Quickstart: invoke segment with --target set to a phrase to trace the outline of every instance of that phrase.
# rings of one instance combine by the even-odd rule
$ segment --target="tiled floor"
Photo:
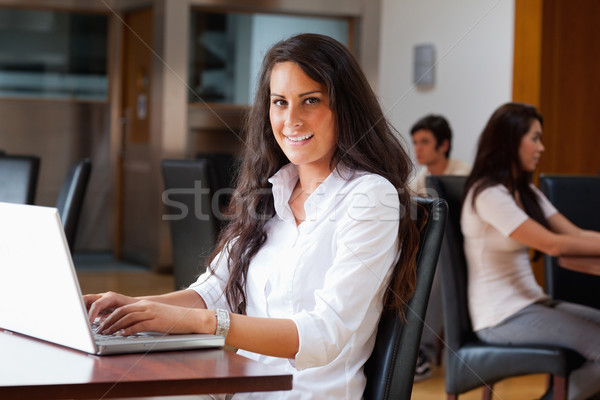
[[[120,260],[115,260],[113,256],[110,252],[77,252],[73,254],[73,261],[78,272],[83,271],[149,271],[146,267],[129,262]]]
[[[493,400],[527,400],[538,399],[544,394],[546,386],[546,375],[530,375],[528,376],[507,379],[495,385]],[[435,367],[433,371],[433,375],[430,379],[420,382],[414,384],[413,393],[411,399],[418,400],[442,400],[446,398],[444,386],[444,372],[443,367]],[[459,400],[480,400],[482,397],[482,389],[476,389],[459,396]]]
[[[138,296],[164,293],[174,290],[174,279],[172,274],[158,274],[150,272],[148,268],[127,262],[114,260],[110,254],[98,253],[82,253],[73,255],[74,262],[81,288],[83,294],[104,292],[110,290],[133,296]]]

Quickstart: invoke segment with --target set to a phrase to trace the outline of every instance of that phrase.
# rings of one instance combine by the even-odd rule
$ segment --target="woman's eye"
[[[286,104],[286,102],[284,100],[280,99],[276,99],[272,101],[272,105],[273,104],[276,106],[285,106]]]
[[[306,104],[317,104],[320,100],[319,98],[315,97],[310,97],[305,100]]]

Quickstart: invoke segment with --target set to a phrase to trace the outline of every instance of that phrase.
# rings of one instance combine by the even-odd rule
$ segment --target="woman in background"
[[[576,304],[550,299],[535,280],[529,258],[529,248],[554,256],[571,255],[600,256],[600,233],[580,229],[563,216],[531,182],[544,146],[542,142],[542,117],[533,106],[517,103],[508,103],[498,108],[491,117],[481,135],[474,165],[465,187],[466,196],[462,208],[461,223],[468,268],[468,288],[469,308],[474,329],[481,340],[499,344],[542,344],[563,346],[579,353],[587,360],[583,366],[572,373],[569,379],[569,399],[586,399],[600,393],[600,310]]]
[[[119,332],[125,335],[147,330],[176,333],[215,333],[225,336],[227,345],[240,349],[239,354],[294,373],[292,392],[240,394],[234,398],[339,399],[361,399],[366,383],[362,368],[374,347],[377,325],[384,306],[402,313],[415,285],[415,256],[418,243],[418,231],[408,211],[412,205],[406,185],[413,165],[384,116],[374,94],[354,57],[343,45],[324,35],[303,34],[275,44],[265,57],[254,103],[247,122],[243,162],[229,210],[235,215],[222,234],[208,271],[186,290],[158,296],[133,298],[113,293],[85,296],[91,319],[106,314],[101,330],[108,334]]]

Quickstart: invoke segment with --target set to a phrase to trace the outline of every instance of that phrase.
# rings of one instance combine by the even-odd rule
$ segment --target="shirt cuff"
[[[323,365],[327,363],[326,347],[318,328],[316,326],[314,318],[306,312],[301,313],[293,316],[292,319],[296,325],[299,339],[299,349],[295,357],[295,366],[297,370]]]

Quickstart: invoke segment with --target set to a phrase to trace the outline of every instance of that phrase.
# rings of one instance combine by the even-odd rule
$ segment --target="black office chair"
[[[600,200],[600,176],[592,175],[548,175],[542,174],[539,181],[540,189],[563,215],[579,227],[593,230],[600,231],[600,214],[596,211]],[[554,298],[586,305],[600,309],[600,298],[597,294],[597,290],[600,285],[600,277],[568,270],[558,266],[557,258],[545,255],[545,281],[547,293]]]
[[[200,152],[196,154],[196,159],[205,159],[210,161],[215,180],[214,185],[215,191],[222,190],[218,198],[219,204],[222,208],[227,206],[233,192],[234,179],[240,166],[241,160],[231,153],[213,152]]]
[[[407,306],[405,321],[396,313],[389,311],[384,312],[379,323],[375,347],[365,366],[365,375],[367,379],[367,384],[364,395],[365,400],[409,399],[412,391],[418,350],[428,301],[442,240],[448,211],[446,201],[438,199],[413,198],[419,206],[418,211],[417,222],[418,226],[422,226],[419,249],[417,255],[417,281],[415,291]]]
[[[74,250],[76,234],[82,207],[91,171],[91,161],[86,158],[70,167],[62,186],[56,204],[71,252]]]
[[[441,263],[442,288],[444,311],[444,331],[446,346],[445,386],[448,400],[457,399],[458,395],[483,385],[483,399],[491,400],[493,384],[503,379],[520,375],[546,373],[552,375],[550,381],[554,386],[554,399],[567,399],[567,391],[568,377],[571,371],[581,365],[583,359],[578,353],[557,346],[527,345],[498,345],[486,343],[478,339],[472,328],[467,301],[467,277],[466,262],[463,247],[463,238],[460,227],[460,214],[466,176],[431,176],[426,179],[428,186],[448,202],[449,214],[441,256],[447,262]]]
[[[187,160],[162,160],[162,167],[165,189],[163,196],[163,201],[166,206],[167,212],[163,219],[168,220],[170,225],[172,244],[175,282],[175,288],[179,289],[189,286],[201,274],[206,270],[208,259],[214,248],[218,232],[220,219],[218,202],[213,197],[216,185],[216,178],[210,160],[204,159],[191,159]]]
[[[40,165],[40,160],[39,156],[11,155],[4,154],[0,159],[0,202],[5,202],[23,204],[34,204]]]

